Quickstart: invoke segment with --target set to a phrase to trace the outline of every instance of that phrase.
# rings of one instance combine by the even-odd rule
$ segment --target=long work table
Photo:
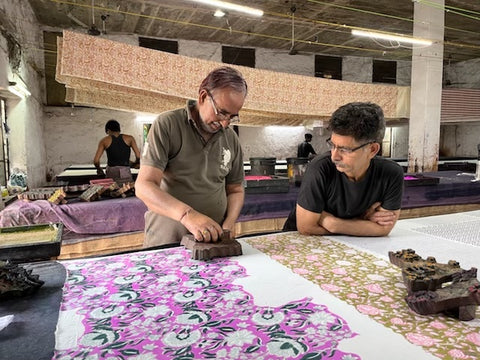
[[[339,236],[303,236],[295,232],[260,235],[240,239],[244,255],[202,261],[192,260],[190,251],[182,247],[134,252],[112,256],[29,264],[25,266],[40,274],[47,283],[34,294],[23,299],[7,300],[0,308],[0,318],[10,316],[10,324],[0,331],[0,358],[17,359],[113,358],[162,359],[284,359],[391,360],[478,359],[480,344],[479,310],[473,321],[461,321],[442,312],[430,315],[420,315],[412,311],[405,301],[406,292],[400,268],[389,262],[388,252],[411,248],[424,258],[432,255],[440,264],[456,259],[462,268],[478,267],[480,256],[480,211],[401,220],[388,237],[370,238]],[[32,309],[42,309],[41,315]]]
[[[17,200],[0,212],[0,227],[60,222],[64,224],[64,231],[61,257],[65,258],[100,254],[137,249],[143,245],[144,214],[147,209],[143,202],[132,195],[131,197],[88,202],[75,201],[62,205],[54,205],[45,200],[39,200],[27,202]],[[405,186],[402,202],[401,218],[408,218],[480,209],[480,182],[472,182],[473,174],[464,174],[457,171],[434,172],[425,174],[439,178],[438,185]],[[271,232],[280,231],[291,209],[295,206],[299,188],[291,184],[288,193],[246,194],[244,205],[236,225],[236,237]]]

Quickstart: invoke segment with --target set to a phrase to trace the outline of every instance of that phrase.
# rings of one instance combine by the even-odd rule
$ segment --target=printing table
[[[244,254],[240,256],[216,259],[206,262],[191,260],[189,251],[182,247],[117,255],[108,257],[61,261],[67,272],[61,300],[53,295],[50,306],[58,311],[58,320],[43,321],[44,328],[29,332],[31,320],[22,315],[37,304],[49,289],[45,288],[22,302],[30,305],[19,308],[1,307],[0,317],[13,313],[15,319],[0,335],[0,358],[18,359],[69,358],[110,358],[189,359],[211,358],[234,359],[318,359],[323,358],[343,360],[412,359],[419,360],[442,359],[478,359],[480,352],[480,311],[475,320],[464,322],[439,314],[424,316],[413,313],[404,302],[405,292],[400,269],[388,262],[388,252],[412,247],[421,257],[434,256],[438,262],[457,260],[463,268],[478,267],[480,256],[480,211],[398,221],[390,237],[370,238],[339,236],[302,236],[295,232],[240,238]],[[44,340],[52,337],[56,329],[55,342]],[[49,350],[44,344],[53,344]]]
[[[56,181],[61,182],[66,182],[70,185],[75,185],[88,184],[90,180],[94,180],[101,179],[105,178],[105,175],[98,175],[96,168],[92,165],[72,165],[56,176]],[[133,176],[134,181],[138,175],[139,169],[131,168],[132,178]],[[105,164],[101,167],[105,170]]]

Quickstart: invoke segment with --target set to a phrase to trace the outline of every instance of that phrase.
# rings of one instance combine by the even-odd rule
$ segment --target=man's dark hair
[[[108,130],[115,132],[120,132],[120,125],[118,121],[112,119],[107,122],[105,126],[105,132],[107,133]]]
[[[357,142],[366,141],[374,141],[381,144],[385,133],[385,121],[383,111],[377,104],[365,102],[352,102],[338,108],[332,115],[327,129],[336,134],[344,136],[352,136]]]
[[[210,72],[200,85],[199,92],[204,89],[210,91],[217,89],[230,88],[238,92],[243,93],[247,96],[247,84],[243,76],[239,71],[235,69],[230,67],[225,66],[216,69]]]
[[[312,134],[308,133],[307,132],[304,136],[306,141],[307,140],[312,140],[312,136],[313,138]]]

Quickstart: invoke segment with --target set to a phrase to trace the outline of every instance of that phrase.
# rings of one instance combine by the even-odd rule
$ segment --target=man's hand
[[[396,220],[396,216],[394,212],[386,210],[381,208],[381,202],[376,202],[366,211],[362,217],[364,220],[368,220],[376,223],[383,226],[393,225]]]
[[[190,210],[181,220],[181,223],[187,228],[197,241],[202,242],[215,242],[219,240],[223,231],[219,224],[209,217],[198,212],[194,210]]]
[[[138,169],[140,168],[140,164],[139,162],[135,162],[131,161],[129,162],[130,168]]]

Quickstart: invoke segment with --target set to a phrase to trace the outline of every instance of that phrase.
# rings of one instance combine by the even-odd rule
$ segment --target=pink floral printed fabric
[[[130,111],[157,113],[184,106],[186,99],[196,99],[198,86],[209,72],[222,64],[215,62],[163,52],[70,31],[63,31],[63,38],[58,40],[56,76],[56,80],[67,86],[67,101],[99,107]],[[386,118],[401,118],[409,116],[409,87],[386,84],[356,83],[238,66],[249,85],[249,94],[242,110],[242,124],[257,125],[301,125],[321,119],[328,119],[333,111],[343,104],[353,101],[371,101],[382,107]]]
[[[82,320],[73,329],[63,325],[58,328],[68,328],[68,333],[57,333],[57,346],[62,337],[68,340],[76,337],[74,347],[55,351],[54,359],[69,359],[73,358],[92,359],[102,358],[117,359],[270,359],[324,359],[352,360],[360,359],[359,355],[341,352],[336,346],[343,340],[355,336],[343,319],[332,313],[323,305],[312,303],[308,297],[276,307],[257,306],[253,297],[240,286],[233,283],[235,279],[247,276],[246,270],[233,259],[224,258],[206,262],[191,260],[189,252],[182,248],[163,251],[122,255],[92,260],[79,260],[64,263],[68,271],[61,308],[61,312],[74,314]]]
[[[325,237],[313,236],[303,236],[296,233],[284,233],[245,239],[248,243],[305,278],[317,284],[324,290],[349,304],[355,306],[358,311],[369,316],[385,326],[402,335],[413,344],[421,346],[427,351],[442,359],[463,359],[476,360],[480,359],[480,326],[478,322],[464,322],[439,314],[428,316],[419,315],[410,310],[404,299],[406,295],[406,289],[403,283],[400,269],[388,262]],[[480,318],[480,312],[477,307],[477,319]]]

